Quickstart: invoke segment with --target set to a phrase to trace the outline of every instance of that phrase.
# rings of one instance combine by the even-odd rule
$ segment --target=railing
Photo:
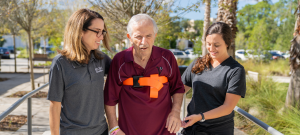
[[[50,84],[48,83],[47,83],[42,86],[32,91],[25,95],[16,102],[0,115],[0,121],[10,114],[13,110],[14,110],[22,103],[27,99],[28,99],[27,102],[27,119],[28,131],[28,135],[32,135],[32,109],[31,96],[32,96],[42,89],[46,87],[46,86]]]
[[[273,135],[283,135],[283,134],[272,127],[266,124],[250,114],[243,110],[237,106],[233,109],[237,112],[249,120],[253,122],[257,125],[264,129],[265,130]]]

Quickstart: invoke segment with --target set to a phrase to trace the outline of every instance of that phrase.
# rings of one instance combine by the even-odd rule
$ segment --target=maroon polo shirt
[[[134,62],[133,55],[133,48],[131,47],[115,55],[112,61],[106,82],[104,92],[104,101],[106,105],[114,106],[118,103],[119,114],[118,123],[121,130],[128,135],[176,135],[170,133],[165,127],[167,118],[172,108],[172,103],[171,96],[177,93],[184,93],[184,87],[176,60],[173,54],[168,50],[154,46],[153,46],[150,58],[145,69],[144,69],[139,65]],[[158,68],[161,72],[160,76],[165,76],[168,78],[168,82],[163,84],[163,88],[158,92],[158,98],[150,98],[150,86],[145,86],[140,88],[136,88],[126,85],[122,85],[123,81],[133,76],[139,76],[150,77],[151,74],[159,74]]]

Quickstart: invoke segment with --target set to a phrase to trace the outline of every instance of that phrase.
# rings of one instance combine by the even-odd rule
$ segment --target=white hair
[[[146,14],[136,14],[138,15],[134,15],[129,21],[127,27],[127,31],[131,37],[132,35],[132,25],[137,23],[139,24],[144,22],[142,21],[146,21],[150,20],[152,21],[154,34],[156,34],[158,32],[158,28],[155,21],[153,21],[155,20],[148,15]]]

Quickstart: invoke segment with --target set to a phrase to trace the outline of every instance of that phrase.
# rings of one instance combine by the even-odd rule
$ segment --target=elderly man
[[[116,54],[112,61],[105,86],[104,95],[105,108],[110,130],[110,134],[123,135],[123,134],[132,135],[174,135],[180,128],[181,124],[180,115],[180,111],[184,90],[184,85],[183,85],[177,63],[173,54],[169,51],[165,49],[153,46],[158,29],[154,20],[149,16],[145,14],[139,14],[132,17],[129,22],[127,28],[128,33],[127,36],[133,46],[117,54]],[[116,108],[115,106],[118,102],[119,118],[116,117]]]

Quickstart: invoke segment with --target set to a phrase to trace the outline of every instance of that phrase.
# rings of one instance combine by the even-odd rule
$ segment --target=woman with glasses
[[[47,99],[50,100],[50,107],[49,118],[51,133],[53,135],[108,135],[108,128],[104,114],[104,104],[103,93],[104,75],[107,74],[111,61],[109,57],[98,49],[102,40],[105,49],[110,50],[109,44],[109,36],[102,16],[97,12],[87,9],[80,9],[71,15],[65,27],[64,40],[64,45],[63,49],[57,52],[61,53],[54,58],[50,69],[49,78],[49,90]]]

